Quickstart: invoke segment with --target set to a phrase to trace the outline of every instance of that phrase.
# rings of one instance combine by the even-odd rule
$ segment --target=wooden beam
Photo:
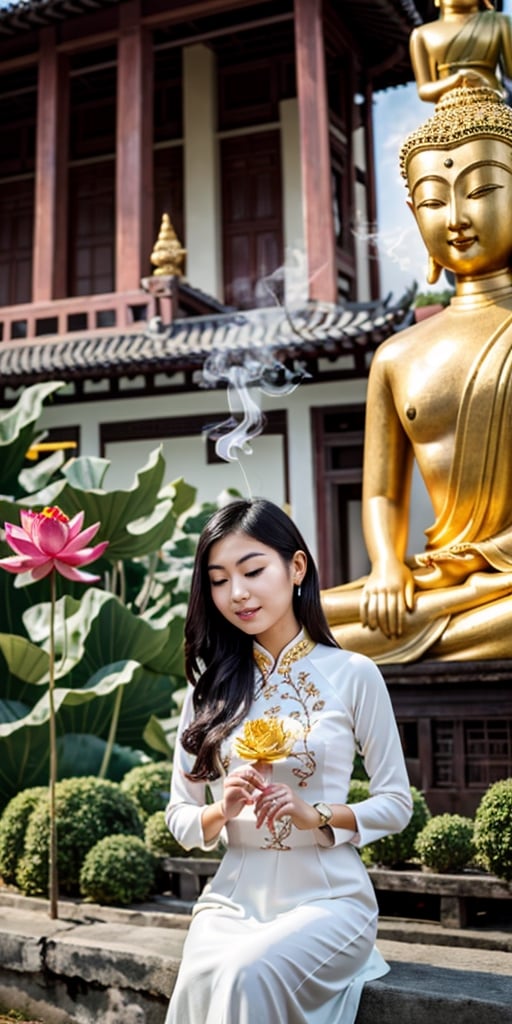
[[[168,0],[152,0],[151,3],[145,5],[144,24],[155,27],[161,24],[168,24],[185,22],[207,16],[213,18],[214,15],[223,14],[227,12],[232,13],[237,10],[254,6],[254,0],[196,0],[185,0],[187,2],[169,5]],[[260,0],[260,6],[271,6],[274,0]]]
[[[335,234],[334,230],[329,135],[329,122],[322,14],[322,0],[294,0],[295,12],[295,44],[303,184],[303,201],[310,298],[334,303],[338,296],[336,266]]]
[[[38,107],[36,147],[35,204],[32,302],[40,302],[66,295],[67,172],[68,128],[68,80],[63,62],[58,56],[54,28],[44,28],[41,33],[38,85]]]
[[[154,240],[152,236],[152,127],[153,121],[152,88],[153,70],[151,41],[149,31],[140,25],[140,0],[130,0],[120,7],[120,30],[118,56],[117,130],[116,155],[116,291],[121,292],[139,288],[141,278],[151,272],[150,257]]]

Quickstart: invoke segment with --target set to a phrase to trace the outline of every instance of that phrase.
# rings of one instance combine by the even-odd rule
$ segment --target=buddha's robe
[[[499,48],[500,27],[495,11],[481,11],[466,19],[458,32],[451,41],[446,50],[443,63],[438,62],[437,67],[438,78],[445,77],[459,69],[472,69],[486,73],[494,74],[496,63],[496,53]]]
[[[426,655],[434,659],[512,658],[512,317],[508,316],[482,349],[470,369],[458,415],[453,459],[445,504],[435,523],[426,532],[428,543],[425,551],[407,559],[416,583],[415,609],[406,615],[403,635],[390,640],[379,630],[372,630],[360,624],[359,609],[364,578],[323,593],[322,602],[332,629],[341,645],[370,655],[379,663],[412,661]],[[463,566],[464,556],[478,551],[487,564],[487,570],[473,573],[456,585],[448,584],[450,563],[456,558]]]

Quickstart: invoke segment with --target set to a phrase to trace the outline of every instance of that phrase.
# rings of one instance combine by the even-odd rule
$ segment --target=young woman
[[[186,670],[192,685],[183,709],[167,816],[169,828],[184,848],[212,849],[223,839],[228,847],[217,873],[196,904],[165,1024],[353,1024],[364,981],[383,975],[389,969],[374,946],[377,924],[377,907],[372,886],[357,848],[406,826],[411,814],[410,789],[390,700],[379,670],[369,659],[340,649],[330,633],[321,606],[317,571],[304,541],[291,519],[270,501],[234,501],[213,515],[202,533],[197,550],[186,628]],[[370,780],[370,798],[349,806],[345,803],[356,750],[361,752]],[[214,800],[207,803],[207,786]]]

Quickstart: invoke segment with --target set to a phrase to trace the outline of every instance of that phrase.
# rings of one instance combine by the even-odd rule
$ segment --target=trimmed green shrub
[[[472,860],[475,854],[475,847],[473,841],[474,824],[472,819],[461,815],[445,813],[431,818],[417,836],[415,842],[415,851],[419,858],[422,865],[435,871],[441,872],[460,871]]]
[[[0,821],[0,875],[6,883],[15,883],[18,862],[24,851],[25,836],[30,817],[40,802],[46,798],[48,791],[47,787],[31,787],[19,793],[9,801],[2,814]]]
[[[506,881],[512,881],[512,778],[507,778],[492,784],[484,795],[476,811],[474,840],[479,860],[485,868]]]
[[[146,821],[144,837],[146,848],[157,857],[180,857],[203,858],[217,860],[221,859],[225,849],[222,844],[210,850],[203,850],[197,847],[187,851],[174,837],[170,832],[165,821],[165,812],[157,811]]]
[[[361,780],[368,781],[368,775],[365,768],[364,761],[360,753],[356,753],[354,758],[352,774],[351,781],[356,780]]]
[[[81,777],[61,780],[56,786],[56,804],[58,847],[57,861],[60,893],[73,895],[78,892],[80,870],[86,854],[102,837],[122,833],[142,837],[143,827],[137,807],[128,795],[120,790],[119,784],[93,777]],[[19,862],[15,881],[26,895],[46,895],[48,888],[49,808],[47,797],[34,811],[27,826],[24,855]]]
[[[111,835],[103,838],[89,850],[84,860],[80,873],[80,891],[86,900],[107,905],[116,904],[130,904],[144,900],[153,888],[155,876],[155,865],[153,856],[146,848],[142,839],[132,835]]]
[[[369,798],[369,781],[359,773],[354,773],[350,781],[347,799],[347,804],[356,803]],[[364,847],[358,851],[363,862],[368,868],[372,862],[371,855],[369,851],[370,847]]]
[[[411,859],[414,855],[416,837],[431,817],[429,809],[423,794],[412,785],[410,788],[413,805],[412,816],[407,826],[399,833],[386,836],[368,845],[365,849],[365,863],[381,864],[388,867],[398,867]]]
[[[157,811],[147,819],[145,826],[144,839],[146,847],[149,851],[157,856],[188,856],[187,852],[178,842],[170,832],[166,823],[164,811]]]
[[[121,790],[130,796],[139,806],[139,812],[144,820],[157,811],[164,810],[169,798],[172,764],[166,760],[158,762],[150,762],[134,767],[125,775],[120,784]]]
[[[347,804],[356,803],[364,800],[369,797],[369,783],[367,780],[353,776],[350,782],[347,798]]]

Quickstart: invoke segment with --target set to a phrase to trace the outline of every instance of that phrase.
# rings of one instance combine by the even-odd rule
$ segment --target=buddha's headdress
[[[512,145],[512,111],[494,89],[487,87],[462,87],[447,91],[438,102],[433,115],[406,137],[400,151],[400,169],[403,177],[407,179],[407,169],[410,158],[419,151],[454,146],[478,138],[502,139]]]

